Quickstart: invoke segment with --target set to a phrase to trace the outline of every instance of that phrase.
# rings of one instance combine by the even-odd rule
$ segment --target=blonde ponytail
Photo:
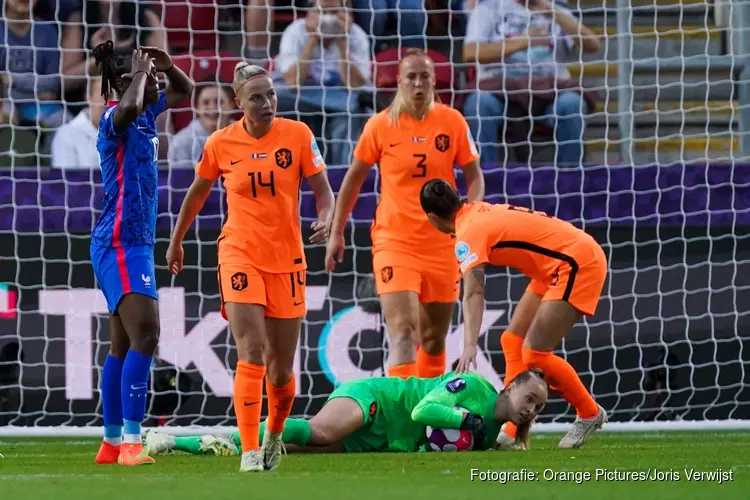
[[[403,94],[399,87],[388,109],[388,115],[390,124],[397,127],[399,124],[399,117],[405,105]]]

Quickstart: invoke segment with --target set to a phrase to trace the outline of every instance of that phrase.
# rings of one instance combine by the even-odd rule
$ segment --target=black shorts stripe
[[[575,282],[576,275],[579,269],[579,265],[574,258],[566,254],[545,248],[531,243],[520,241],[504,241],[492,246],[490,250],[510,248],[529,251],[562,261],[568,264],[571,268],[569,279],[563,294],[562,300],[568,302]]]

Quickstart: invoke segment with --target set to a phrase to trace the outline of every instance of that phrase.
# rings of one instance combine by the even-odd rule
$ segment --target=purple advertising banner
[[[750,167],[736,165],[676,164],[669,166],[600,166],[569,170],[522,165],[484,166],[487,200],[493,202],[507,202],[531,207],[572,222],[599,225],[677,226],[750,225]],[[102,194],[101,177],[98,171],[59,171],[43,169],[13,169],[0,172],[0,231],[33,232],[89,232],[100,207]],[[168,230],[193,179],[193,172],[189,170],[159,171],[159,228]],[[377,201],[377,173],[375,168],[368,177],[353,215],[356,222],[368,222],[372,219]],[[219,189],[215,189],[201,213],[199,226],[203,229],[218,229],[223,218],[222,199]],[[315,218],[315,202],[307,186],[303,186],[302,215],[305,220]],[[327,174],[336,193],[346,172],[346,168],[330,168]]]

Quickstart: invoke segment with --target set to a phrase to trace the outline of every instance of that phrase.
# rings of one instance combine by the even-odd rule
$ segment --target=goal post
[[[750,172],[738,145],[742,135],[733,76],[695,70],[619,76],[612,72],[623,53],[637,66],[638,60],[659,57],[692,61],[695,55],[740,57],[725,46],[742,29],[730,22],[714,26],[713,3],[631,0],[627,24],[614,22],[622,0],[575,0],[567,3],[601,38],[601,50],[570,62],[571,75],[600,93],[598,105],[585,118],[586,165],[574,168],[555,167],[556,141],[543,126],[533,130],[529,157],[498,140],[480,146],[502,148],[509,154],[499,163],[482,163],[488,201],[512,203],[547,212],[585,229],[603,246],[610,271],[596,315],[580,321],[555,351],[574,366],[593,395],[611,416],[606,431],[734,430],[750,428]],[[103,188],[97,166],[63,170],[50,167],[52,133],[44,124],[5,119],[0,129],[0,235],[0,436],[98,436],[103,422],[98,380],[109,347],[106,303],[94,280],[89,253],[89,236],[100,210]],[[181,434],[229,431],[236,425],[231,396],[237,354],[226,323],[219,313],[216,242],[225,213],[222,187],[216,185],[185,240],[185,270],[176,278],[168,273],[164,259],[170,231],[194,175],[191,168],[168,162],[167,153],[179,132],[201,121],[202,104],[194,97],[179,111],[169,111],[160,127],[159,213],[155,254],[162,335],[153,368],[146,425]],[[369,229],[378,200],[379,178],[375,168],[367,178],[347,229],[345,261],[330,275],[323,270],[324,247],[308,245],[307,308],[294,365],[298,388],[292,416],[309,417],[318,412],[335,386],[359,378],[384,376],[388,355],[387,331],[368,282],[373,279]],[[184,10],[170,10],[182,4],[154,2],[172,45],[187,50],[174,59],[197,80],[224,81],[245,42],[242,15],[220,2],[189,0]],[[478,370],[501,390],[505,367],[499,340],[528,281],[509,269],[493,269],[487,280],[487,305],[479,343]],[[445,53],[454,97],[472,92],[471,81],[460,58],[463,35],[458,28],[438,36],[433,20],[423,25],[425,36]],[[554,432],[568,430],[576,412],[554,392],[533,431]],[[447,341],[447,370],[459,359],[464,320],[458,303]],[[622,112],[631,118],[633,163],[621,163],[619,125]],[[314,196],[304,182],[300,204],[304,242],[316,217]],[[278,2],[267,25],[270,51],[275,54],[279,33],[270,32],[290,11],[304,17],[305,9],[287,9]],[[337,113],[312,112],[300,98],[286,116],[325,123]],[[337,193],[348,166],[329,164],[328,176]],[[617,52],[617,40],[628,25],[632,32],[631,50]],[[330,142],[354,145],[350,135],[319,138],[324,155]],[[468,15],[451,2],[447,12],[459,27]],[[623,81],[633,92],[627,103],[616,100]],[[210,33],[222,46],[209,49],[197,47]],[[460,188],[465,195],[465,182],[457,169]]]

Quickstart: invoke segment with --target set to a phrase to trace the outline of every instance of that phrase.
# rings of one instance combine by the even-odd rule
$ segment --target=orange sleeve
[[[463,116],[459,115],[459,120],[456,120],[457,126],[457,144],[456,163],[461,167],[463,167],[479,158],[479,156],[473,137],[467,122],[466,121]]]
[[[325,163],[319,148],[314,134],[306,124],[302,123],[302,135],[303,145],[301,157],[301,167],[304,177],[311,177],[323,171],[326,167]]]
[[[369,165],[375,164],[381,157],[381,152],[379,137],[379,115],[375,115],[368,120],[360,137],[354,152],[354,157]]]
[[[489,262],[489,249],[487,243],[487,235],[486,231],[482,229],[481,225],[474,222],[461,236],[455,245],[455,254],[460,266],[462,274],[464,274],[473,268]]]
[[[220,170],[218,156],[216,153],[215,136],[211,135],[207,140],[200,158],[195,168],[195,173],[201,177],[215,182],[220,176]]]

